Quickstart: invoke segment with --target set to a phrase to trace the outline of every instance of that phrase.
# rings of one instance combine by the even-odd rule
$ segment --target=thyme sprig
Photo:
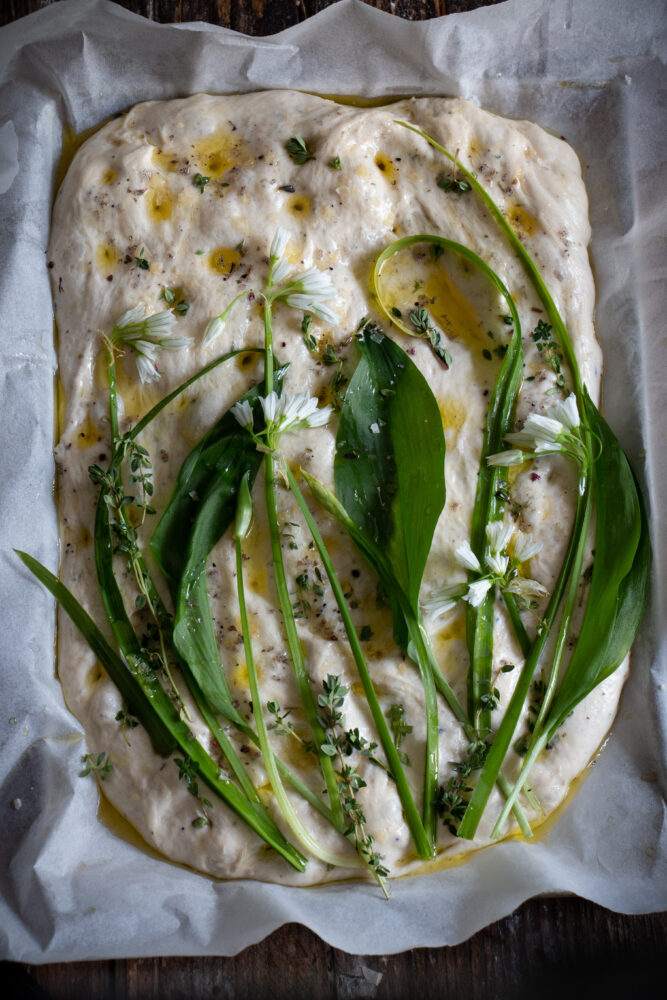
[[[212,808],[212,802],[199,791],[199,780],[200,769],[197,762],[186,756],[182,758],[174,758],[174,762],[179,771],[178,779],[184,781],[190,794],[200,803],[201,814],[192,821],[192,826],[198,829],[213,825],[208,809]]]
[[[285,150],[296,165],[302,165],[314,158],[314,148],[303,137],[297,134],[289,139],[285,145]]]
[[[95,756],[89,753],[82,756],[81,761],[84,766],[79,773],[79,777],[84,777],[92,773],[103,782],[111,776],[114,768],[106,753],[104,751]]]
[[[323,690],[317,698],[319,716],[327,738],[320,749],[329,757],[337,760],[338,766],[336,773],[339,784],[339,792],[346,824],[345,835],[353,839],[359,856],[371,872],[387,897],[386,879],[390,873],[382,864],[382,857],[374,848],[375,838],[365,829],[366,817],[356,794],[367,785],[358,771],[348,760],[353,751],[366,746],[365,742],[360,744],[358,731],[354,731],[354,739],[345,729],[345,718],[342,711],[348,688],[341,683],[340,677],[329,674],[322,684]]]

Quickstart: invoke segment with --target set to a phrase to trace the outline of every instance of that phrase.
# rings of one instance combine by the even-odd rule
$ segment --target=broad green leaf
[[[444,459],[445,445],[441,418],[437,403],[425,379],[404,351],[373,324],[367,324],[359,333],[357,343],[361,357],[346,393],[337,435],[334,471],[337,497],[350,518],[374,548],[383,554],[383,571],[387,566],[414,613],[418,615],[419,590],[434,531],[445,501]]]
[[[255,480],[262,458],[250,436],[238,423],[228,410],[183,463],[170,503],[150,544],[162,565],[169,565],[175,590],[174,645],[189,668],[211,707],[236,723],[244,723],[234,706],[220,660],[211,612],[206,579],[206,560],[211,550],[234,520],[239,485],[247,475],[250,488]],[[243,399],[254,401],[263,392],[260,384],[244,395]],[[258,432],[262,426],[261,408],[257,405],[255,418]],[[277,392],[282,387],[283,368],[276,373]]]
[[[299,871],[305,870],[305,859],[285,839],[261,807],[248,801],[232,782],[222,776],[219,767],[194,737],[189,727],[180,717],[174,705],[151,671],[139,666],[127,666],[109,644],[91,618],[64,584],[27,553],[16,551],[22,561],[59,602],[77,627],[123,696],[130,710],[145,726],[157,752],[165,756],[178,748],[194,762],[201,777],[213,791],[263,839]]]
[[[399,645],[414,652],[424,688],[427,728],[423,815],[424,829],[431,845],[435,842],[435,798],[438,772],[437,705],[434,679],[424,649],[420,626],[419,591],[436,524],[445,502],[444,460],[445,444],[440,411],[429,385],[406,353],[373,323],[364,324],[356,337],[361,357],[346,393],[337,434],[334,475],[338,500],[363,540],[362,549],[379,575],[392,603],[395,636]]]
[[[249,436],[240,426],[233,415],[228,410],[206,434],[186,458],[179,472],[171,498],[152,536],[150,547],[166,578],[175,603],[200,502],[221,468],[223,480],[229,477],[234,468],[238,471],[237,484],[246,470],[250,471],[253,481],[262,460]],[[235,492],[228,495],[219,494],[220,507],[216,517],[209,513],[206,519],[211,533],[204,543],[209,546],[207,554],[230,523],[234,512]],[[263,384],[259,384],[247,392],[241,399],[252,402],[263,394]],[[275,372],[276,389],[279,393],[286,368]]]
[[[555,720],[563,720],[583,698],[620,665],[630,648],[644,610],[650,567],[650,546],[648,528],[639,490],[628,462],[617,439],[586,393],[586,416],[598,446],[598,453],[593,465],[593,482],[597,504],[597,519],[593,571],[584,619],[574,652],[549,714],[548,729]]]
[[[18,556],[39,581],[47,588],[69,616],[96,657],[118,689],[132,715],[136,716],[147,731],[156,752],[162,756],[168,756],[178,744],[161,716],[163,691],[153,672],[140,661],[129,659],[123,660],[108,642],[96,624],[66,586],[46,568],[27,553],[16,550]]]

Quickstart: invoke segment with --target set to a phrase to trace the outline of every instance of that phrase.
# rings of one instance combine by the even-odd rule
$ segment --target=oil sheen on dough
[[[526,368],[519,415],[548,408],[553,378],[527,337],[543,313],[531,285],[476,195],[446,193],[436,183],[450,172],[448,162],[394,119],[411,121],[453,151],[476,172],[533,255],[571,333],[584,378],[596,396],[602,359],[593,332],[594,287],[588,259],[587,201],[577,157],[567,144],[533,124],[503,119],[461,100],[417,99],[363,110],[300,93],[277,91],[230,97],[204,96],[142,104],[104,126],[77,153],[56,201],[49,253],[60,340],[60,368],[66,410],[57,452],[61,505],[63,578],[100,625],[105,621],[96,586],[92,540],[95,494],[86,469],[109,458],[106,384],[102,354],[103,339],[123,312],[142,301],[151,312],[164,308],[163,287],[175,289],[191,306],[178,320],[177,333],[193,337],[190,350],[160,355],[161,382],[142,387],[129,354],[119,364],[125,430],[161,397],[216,356],[233,348],[263,345],[263,329],[257,301],[241,299],[220,337],[205,350],[201,345],[205,325],[243,289],[264,287],[269,244],[279,224],[291,232],[288,254],[294,267],[327,269],[336,289],[336,326],[315,319],[311,328],[321,347],[333,342],[350,375],[358,357],[351,336],[362,316],[375,315],[367,281],[374,258],[396,238],[417,233],[436,233],[471,247],[498,273],[516,300],[523,326]],[[358,871],[350,846],[351,869],[330,871],[314,859],[299,876],[216,800],[210,828],[192,828],[198,807],[172,761],[155,756],[143,729],[121,730],[115,719],[122,699],[65,615],[60,616],[58,668],[67,704],[83,724],[90,753],[106,752],[115,768],[103,791],[149,843],[169,858],[214,876],[256,878],[299,885],[351,876]],[[387,277],[386,295],[398,305],[424,304],[445,335],[453,363],[446,372],[425,343],[388,329],[427,377],[441,409],[447,447],[447,501],[436,531],[422,591],[465,577],[452,553],[468,537],[485,411],[498,363],[481,352],[503,335],[503,303],[453,260],[438,281],[424,256],[406,255]],[[413,731],[402,744],[413,765],[407,769],[419,800],[424,740],[422,690],[417,671],[392,644],[389,611],[377,603],[376,580],[332,519],[315,511],[359,628],[368,624],[373,634],[364,648],[383,707],[401,703]],[[155,508],[163,510],[182,460],[211,424],[261,375],[261,365],[247,356],[203,378],[152,424],[142,442],[150,451],[155,473]],[[292,708],[295,725],[302,719],[276,607],[267,535],[258,512],[247,546],[249,616],[263,699]],[[573,778],[587,765],[612,723],[626,670],[621,669],[577,708],[531,775],[533,788],[548,813],[562,801]],[[562,556],[574,502],[575,482],[563,459],[542,458],[512,484],[521,529],[538,534],[544,545],[529,572],[550,587]],[[328,673],[340,675],[351,690],[344,707],[348,725],[375,738],[333,598],[327,586],[298,626],[310,676],[317,690]],[[233,542],[225,535],[209,559],[208,580],[222,660],[240,711],[252,719],[236,599]],[[369,830],[393,875],[409,872],[415,861],[397,797],[386,773],[361,763],[367,786],[360,794]],[[277,358],[290,362],[286,391],[307,391],[327,402],[332,370],[303,345],[299,313],[278,305],[273,318]],[[336,422],[283,439],[287,458],[331,486]],[[466,654],[462,608],[431,625],[432,642],[442,668],[461,697],[465,697]],[[279,490],[288,579],[314,571],[317,561],[290,495]],[[463,759],[467,744],[444,702],[439,703],[441,781],[447,780],[449,761]],[[457,841],[439,821],[439,858],[486,844],[501,803],[495,791],[475,842]],[[275,748],[319,792],[315,760],[289,738],[273,736]],[[230,732],[254,783],[271,809],[272,798],[259,753]],[[500,605],[496,606],[495,662],[522,664]],[[296,796],[293,803],[317,837],[340,850],[337,835]],[[283,147],[297,133],[314,144],[315,159],[295,165]],[[505,705],[519,669],[495,678]],[[510,753],[505,773],[518,773],[520,758]],[[192,180],[196,172],[211,178],[202,193]],[[207,729],[194,720],[193,729],[208,747]],[[148,271],[135,266],[138,255],[150,262]]]

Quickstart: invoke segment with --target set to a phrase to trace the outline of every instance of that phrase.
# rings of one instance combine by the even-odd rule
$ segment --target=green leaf
[[[250,471],[253,482],[261,460],[250,437],[240,426],[233,415],[228,410],[205,435],[185,460],[179,472],[171,498],[151,538],[150,547],[166,579],[175,602],[201,500],[220,469],[224,480],[229,480],[235,467],[238,473],[234,486],[234,492],[246,469]],[[222,489],[218,493],[220,508],[216,514],[209,510],[205,519],[207,523],[206,556],[233,518],[235,509],[235,492],[224,495]],[[253,403],[265,390],[262,382],[247,392],[242,398]],[[279,369],[275,374],[276,385],[279,392],[286,369]]]
[[[60,604],[76,626],[96,657],[120,692],[131,714],[139,720],[146,730],[157,753],[165,757],[176,748],[176,741],[161,717],[162,704],[160,694],[162,690],[153,673],[136,661],[128,660],[124,662],[110,645],[98,627],[65,585],[47,569],[29,554],[16,550],[18,556],[32,573],[50,592]]]
[[[232,782],[220,776],[220,769],[190,732],[190,727],[180,718],[174,705],[151,671],[137,665],[125,664],[109,644],[98,628],[66,586],[29,554],[17,550],[17,554],[27,567],[58,601],[77,627],[116,685],[133,713],[139,718],[147,730],[157,752],[164,757],[179,747],[197,767],[198,772],[211,789],[261,837],[299,871],[305,870],[305,860],[282,836],[262,808],[248,801]]]
[[[433,675],[425,652],[420,624],[419,591],[435,528],[445,502],[444,460],[445,444],[439,407],[427,382],[405,352],[372,323],[365,322],[357,336],[360,359],[345,396],[337,435],[334,475],[338,500],[356,529],[353,535],[377,572],[392,602],[395,640],[417,663],[424,688],[427,726],[423,813],[424,829],[432,846],[435,840],[435,800],[438,764],[437,702]]]
[[[337,434],[334,470],[337,497],[351,519],[373,547],[383,553],[382,577],[387,568],[405,596],[414,614],[418,615],[419,590],[435,527],[445,502],[444,460],[445,444],[441,417],[435,397],[423,376],[405,352],[375,325],[367,323],[356,338],[361,357],[346,393]]]
[[[289,139],[285,145],[285,149],[295,164],[302,165],[314,157],[313,149],[310,144],[305,141],[302,136],[297,134]]]
[[[229,688],[221,664],[211,612],[206,579],[206,560],[212,549],[235,519],[238,487],[246,477],[251,489],[262,459],[250,435],[240,426],[231,412],[227,411],[190,454],[181,468],[173,495],[151,541],[151,548],[168,576],[175,602],[174,645],[187,664],[204,696],[212,708],[236,723],[244,723],[233,705]],[[252,402],[263,393],[263,383],[248,391],[242,398]],[[276,391],[280,392],[284,373],[283,368],[275,373]],[[256,406],[257,431],[262,429],[261,408]]]
[[[549,732],[559,727],[567,716],[586,695],[618,668],[627,654],[633,641],[645,607],[650,568],[650,542],[647,521],[640,494],[630,466],[617,439],[586,393],[587,417],[591,429],[599,444],[599,452],[593,464],[593,482],[597,503],[597,517],[594,564],[585,615],[575,649],[545,724]]]

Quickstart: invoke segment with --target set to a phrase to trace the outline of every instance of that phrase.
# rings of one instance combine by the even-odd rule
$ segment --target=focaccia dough
[[[593,395],[599,390],[601,357],[593,332],[593,282],[588,259],[587,201],[577,157],[568,144],[534,124],[501,118],[461,100],[413,99],[378,108],[348,106],[301,93],[276,92],[227,97],[205,95],[140,105],[103,126],[77,153],[57,198],[49,256],[57,315],[64,410],[58,456],[62,533],[62,578],[101,626],[106,619],[97,593],[92,538],[96,492],[86,469],[110,457],[103,342],[122,313],[142,301],[152,312],[164,308],[163,288],[176,289],[190,307],[178,320],[178,332],[194,338],[192,349],[160,355],[161,382],[141,387],[131,355],[122,358],[120,378],[125,430],[161,397],[216,356],[235,347],[264,344],[259,304],[245,297],[237,304],[221,336],[206,349],[201,346],[206,323],[244,289],[264,287],[269,246],[278,225],[292,233],[288,253],[295,268],[327,268],[338,293],[331,303],[339,323],[312,322],[321,346],[334,343],[350,375],[358,356],[350,337],[362,316],[371,314],[407,350],[428,380],[441,408],[447,446],[447,496],[424,579],[424,591],[465,576],[452,557],[456,547],[468,537],[487,401],[498,365],[488,358],[487,324],[502,332],[502,300],[481,296],[474,326],[465,326],[445,291],[414,290],[443,330],[453,363],[447,372],[425,343],[389,329],[369,298],[369,270],[377,255],[396,238],[421,232],[442,235],[471,247],[497,272],[516,300],[524,332],[526,371],[519,412],[544,411],[553,379],[528,337],[543,311],[527,277],[476,194],[446,193],[436,183],[452,169],[445,159],[394,120],[405,119],[437,138],[474,170],[530,250],[569,328],[583,376]],[[191,826],[198,809],[172,761],[155,756],[143,728],[123,732],[115,720],[122,699],[66,616],[61,614],[57,666],[68,706],[84,725],[89,751],[107,753],[115,768],[103,791],[149,843],[169,858],[211,875],[307,884],[351,875],[312,859],[299,876],[216,800],[209,828]],[[326,514],[313,508],[360,627],[369,625],[373,636],[363,645],[384,710],[399,702],[413,731],[403,742],[419,802],[424,742],[423,695],[417,670],[394,646],[389,610],[377,602],[377,581],[346,536]],[[261,362],[226,364],[200,381],[153,423],[141,442],[151,453],[155,475],[155,508],[163,510],[183,459],[212,423],[262,374]],[[246,578],[251,625],[263,699],[291,708],[299,705],[274,594],[268,540],[257,501]],[[555,808],[598,748],[613,720],[625,672],[619,670],[578,707],[532,773],[532,786],[547,812]],[[545,545],[530,572],[549,589],[558,571],[576,498],[574,475],[563,459],[541,458],[512,485],[520,526],[539,535]],[[344,706],[348,725],[376,740],[331,592],[326,585],[298,626],[314,688],[331,672],[352,688]],[[252,719],[235,590],[233,542],[223,537],[209,560],[209,588],[222,660],[241,713]],[[393,874],[416,865],[398,799],[385,771],[360,761],[367,787],[360,793],[369,831]],[[302,342],[299,313],[278,305],[273,320],[277,357],[291,363],[285,389],[328,398],[332,370]],[[287,458],[331,486],[336,422],[283,439]],[[467,665],[462,608],[431,626],[436,656],[462,699]],[[313,575],[317,560],[290,494],[278,490],[288,576]],[[439,701],[441,782],[468,745],[446,705]],[[475,842],[458,841],[438,822],[439,851],[446,856],[485,844],[502,802],[494,791]],[[288,738],[273,735],[275,749],[320,793],[322,783],[315,761]],[[251,776],[280,825],[259,753],[230,731]],[[522,659],[499,604],[495,624],[495,663],[521,663]],[[321,841],[340,850],[347,846],[296,796],[293,805]],[[295,165],[283,147],[296,134],[313,144],[315,159]],[[503,706],[509,697],[519,669],[496,677]],[[209,747],[209,733],[193,711],[193,729]],[[521,759],[509,753],[507,775],[517,774]],[[202,192],[192,180],[197,172],[211,179]],[[137,256],[149,261],[149,270],[136,267]],[[453,268],[452,283],[469,280]]]

